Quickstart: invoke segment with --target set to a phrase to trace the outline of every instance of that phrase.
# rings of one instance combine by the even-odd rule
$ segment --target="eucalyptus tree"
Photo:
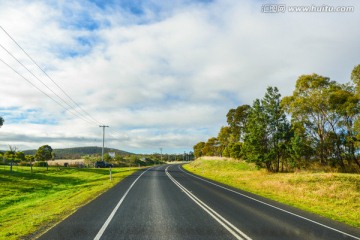
[[[310,75],[303,75],[298,78],[293,95],[283,98],[282,104],[290,115],[291,113],[293,130],[297,140],[293,139],[292,144],[298,143],[297,148],[298,154],[293,155],[301,155],[312,152],[316,158],[323,164],[339,165],[346,172],[346,162],[353,161],[360,167],[356,154],[357,150],[356,147],[358,131],[355,126],[360,113],[359,104],[359,98],[356,94],[356,85],[357,81],[354,81],[355,85],[350,83],[346,84],[340,84],[325,77],[315,74]],[[310,146],[313,151],[302,151]],[[358,78],[353,74],[352,78],[356,80]],[[295,153],[295,145],[291,152]],[[300,136],[303,141],[299,141]],[[298,148],[302,145],[303,149]]]
[[[354,95],[352,95],[351,99],[353,103],[354,106],[356,101],[356,107],[352,107],[350,104],[349,107],[350,112],[351,112],[351,108],[356,111],[352,112],[353,117],[356,113],[356,117],[351,118],[351,122],[349,122],[354,124],[354,125],[352,129],[353,130],[352,135],[348,138],[351,142],[352,146],[351,147],[352,152],[351,157],[355,162],[358,166],[360,169],[360,164],[355,153],[357,151],[359,151],[360,145],[360,122],[359,113],[360,87],[360,64],[356,66],[355,66],[353,70],[352,69],[351,77],[352,83],[355,85],[354,90]]]
[[[222,126],[220,130],[217,138],[220,144],[220,151],[224,157],[229,157],[230,155],[229,148],[231,137],[231,130],[229,126]]]
[[[196,158],[200,157],[204,155],[203,151],[204,145],[205,147],[205,142],[198,142],[197,144],[193,146],[194,154]]]
[[[357,89],[356,90],[357,93],[360,94],[360,64],[356,66],[355,66],[353,70],[352,69],[351,78],[352,82],[355,84]]]
[[[295,89],[292,96],[284,97],[281,104],[286,108],[287,112],[292,116],[292,125],[302,131],[302,134],[311,139],[311,146],[320,160],[321,163],[325,164],[330,153],[328,150],[329,123],[330,115],[329,117],[330,109],[328,94],[331,87],[335,85],[336,83],[328,78],[315,74],[310,75],[303,75],[299,77],[296,83]]]
[[[360,111],[359,99],[356,95],[355,90],[355,86],[350,84],[339,84],[332,88],[332,90],[329,94],[329,98],[330,116],[329,122],[332,131],[330,136],[333,136],[333,144],[334,148],[332,150],[333,154],[337,158],[332,161],[336,164],[339,164],[345,172],[345,165],[344,161],[351,162],[353,161],[360,167],[359,161],[357,160],[356,153],[356,145],[357,140],[356,138],[357,132],[355,127],[355,123],[359,117]]]
[[[216,137],[210,137],[202,149],[202,152],[204,156],[219,156],[221,155],[220,148],[220,143]]]
[[[247,115],[248,117],[251,107],[248,105],[242,105],[240,106],[239,106],[235,109],[230,109],[227,114],[227,122],[230,128],[231,133],[231,137],[230,142],[238,142],[242,140],[244,129],[246,125],[247,119]]]

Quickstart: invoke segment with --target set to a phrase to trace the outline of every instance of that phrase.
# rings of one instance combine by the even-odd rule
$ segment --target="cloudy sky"
[[[106,146],[137,153],[147,153],[160,152],[159,148],[163,147],[163,152],[179,153],[192,150],[192,145],[217,135],[221,126],[226,125],[226,114],[228,110],[243,104],[252,104],[253,100],[262,97],[267,86],[278,86],[283,96],[292,94],[298,75],[316,73],[340,82],[348,82],[352,68],[360,62],[360,1],[312,1],[174,0],[170,1],[160,0],[42,0],[0,0],[0,115],[6,120],[0,131],[0,149],[7,150],[9,144],[23,150],[35,148],[48,143],[54,148],[63,148],[79,146],[102,146],[102,130],[99,125],[106,125]],[[292,6],[353,6],[353,12],[290,12],[288,8]],[[269,13],[263,4],[285,4],[285,11],[278,13]]]

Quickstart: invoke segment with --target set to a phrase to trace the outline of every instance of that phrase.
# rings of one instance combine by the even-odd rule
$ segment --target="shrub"
[[[35,162],[33,166],[36,167],[46,167],[47,166],[47,162],[43,161],[37,161],[39,162]]]

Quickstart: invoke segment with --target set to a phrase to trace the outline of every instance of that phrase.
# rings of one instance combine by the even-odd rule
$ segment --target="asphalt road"
[[[360,239],[360,229],[351,227],[268,200],[249,193],[233,189],[195,176],[184,171],[180,165],[163,165],[140,171],[125,179],[113,188],[86,205],[62,222],[43,235],[40,239],[167,239],[290,239]]]

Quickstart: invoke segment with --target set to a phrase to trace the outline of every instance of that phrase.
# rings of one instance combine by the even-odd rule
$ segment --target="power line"
[[[77,112],[81,115],[74,115],[81,118],[85,121],[91,124],[89,120],[82,116],[83,115],[75,109],[67,102],[62,98],[55,92],[45,83],[41,80],[30,70],[21,62],[10,52],[1,44],[0,43],[0,47],[3,49],[15,60],[24,68],[34,77],[41,83],[50,91],[56,96],[65,104],[69,107],[70,108],[68,108],[61,104],[62,107],[67,111],[73,110]],[[18,73],[17,71],[16,73],[20,75],[19,71]],[[14,70],[12,67],[11,69],[14,71]],[[3,59],[2,62],[4,62]],[[7,64],[6,64],[6,65],[10,66]],[[35,85],[33,84],[32,84],[33,86]],[[47,96],[49,96],[48,93]],[[29,79],[28,82],[30,81]]]
[[[0,57],[0,61],[4,63],[7,66],[13,71],[29,83],[39,91],[49,98],[51,99],[61,107],[67,110],[68,109],[59,102],[53,98],[45,92],[43,91],[34,84],[29,80],[17,71],[2,59]]]
[[[8,67],[18,75],[25,80],[44,95],[49,98],[62,108],[69,112],[77,118],[80,118],[89,124],[93,126],[93,122],[99,124],[103,129],[103,149],[104,147],[105,127],[109,127],[102,124],[98,121],[84,109],[62,88],[52,79],[22,47],[17,42],[1,25],[0,27],[2,30],[21,50],[42,73],[60,90],[62,94],[66,96],[65,99],[57,93],[48,85],[36,75],[16,57],[5,47],[0,43],[0,47],[5,51],[17,62],[31,74],[35,78],[47,89],[59,99],[59,101],[36,85],[29,79],[22,74],[9,64],[0,58],[0,61],[4,63]],[[122,135],[122,133],[114,131],[116,133]]]
[[[3,63],[13,71],[30,84],[39,91],[52,100],[61,107],[67,110],[67,108],[62,104],[51,96],[42,90],[32,82],[20,73],[1,58],[0,57],[0,61]],[[107,126],[104,125],[99,127],[103,127],[103,142],[102,155],[102,159],[103,161],[104,151],[104,145],[105,131],[105,127],[110,127],[108,126]],[[78,117],[79,116],[70,111],[68,111],[76,117]],[[87,119],[82,119],[84,120],[88,123],[88,124],[93,125],[93,124],[87,121],[86,120]]]
[[[27,68],[15,57],[4,47],[1,45],[2,48],[26,69],[31,74],[37,79],[47,88],[54,94],[62,101],[72,109],[78,113],[80,118],[84,119],[86,116],[90,118],[93,122],[97,124],[102,124],[98,121],[86,111],[75,101],[71,98],[69,94],[67,94],[65,90],[58,85],[37,63],[18,43],[1,25],[0,27],[5,34],[19,47],[26,56],[30,59],[32,63],[36,65],[47,78],[49,78],[54,85],[76,106],[82,111],[82,113],[57,94],[52,90],[42,81],[37,77]],[[88,122],[88,120],[84,120],[86,121]]]

